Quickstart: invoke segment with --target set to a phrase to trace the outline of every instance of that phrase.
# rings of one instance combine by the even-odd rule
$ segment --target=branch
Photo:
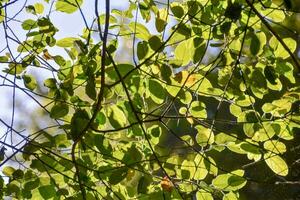
[[[300,181],[286,181],[282,182],[278,181],[274,183],[276,184],[274,185],[300,185]]]
[[[77,164],[75,154],[75,150],[78,143],[82,138],[88,130],[95,119],[97,115],[98,111],[100,111],[102,107],[102,102],[104,98],[105,78],[105,71],[106,51],[106,47],[108,32],[109,23],[110,11],[110,1],[106,0],[106,14],[105,21],[104,34],[102,38],[101,36],[101,32],[99,32],[101,38],[103,43],[102,45],[101,58],[102,56],[101,63],[101,81],[100,79],[101,87],[98,96],[95,109],[91,118],[86,126],[77,138],[75,139],[73,144],[71,153],[72,157],[72,161],[75,167],[76,171],[75,173],[78,179],[79,184],[83,200],[87,199],[86,198],[86,192],[82,182],[80,174],[79,167]],[[95,2],[96,6],[95,9],[97,14],[98,14],[97,9],[97,0]],[[100,31],[100,25],[98,22],[98,28]]]

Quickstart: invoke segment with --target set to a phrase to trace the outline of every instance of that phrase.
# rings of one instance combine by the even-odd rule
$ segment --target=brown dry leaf
[[[196,76],[193,74],[189,75],[189,72],[187,71],[182,71],[176,74],[174,79],[178,82],[182,84],[186,83],[185,84],[185,86],[189,87],[193,85],[197,80]],[[186,80],[187,78],[187,82]]]
[[[43,52],[43,58],[47,60],[49,60],[53,59],[52,54],[51,56],[47,49],[44,49]]]
[[[174,186],[173,184],[167,176],[165,176],[162,180],[160,184],[161,184],[161,188],[162,187],[164,191],[171,192],[173,190]]]

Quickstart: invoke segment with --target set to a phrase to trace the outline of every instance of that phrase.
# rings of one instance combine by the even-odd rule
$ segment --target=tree
[[[286,197],[293,198],[299,195],[299,174],[296,170],[299,163],[299,135],[300,120],[299,109],[300,89],[299,85],[298,30],[289,24],[300,10],[292,0],[277,1],[265,0],[193,0],[160,2],[151,0],[129,1],[126,10],[111,9],[110,1],[56,0],[39,0],[24,4],[14,16],[7,14],[17,1],[0,0],[2,32],[6,47],[1,51],[0,62],[5,68],[0,76],[3,81],[2,87],[12,88],[13,114],[9,123],[1,119],[2,123],[8,130],[1,139],[0,164],[3,168],[0,180],[0,195],[21,199],[195,199],[199,200],[222,199],[249,199],[253,198],[276,199],[276,195],[267,191],[285,192]],[[66,15],[78,13],[85,25],[84,30],[78,35],[56,36],[60,33],[52,17],[60,13]],[[23,101],[14,94],[19,90],[38,106],[35,110],[25,110],[30,126],[22,132],[22,126],[15,121],[20,115],[14,115],[18,107],[17,102]],[[84,2],[94,9],[93,19],[89,21],[83,8]],[[23,30],[20,39],[10,26],[15,21]],[[20,20],[16,16],[26,12],[31,16]],[[38,118],[31,116],[32,112],[40,112]],[[104,13],[99,12],[101,7],[105,8]],[[267,189],[260,192],[257,187]]]

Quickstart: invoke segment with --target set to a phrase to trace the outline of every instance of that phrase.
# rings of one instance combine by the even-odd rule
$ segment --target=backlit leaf
[[[56,197],[56,191],[53,185],[42,185],[44,186],[40,186],[38,189],[41,195],[44,199],[50,199],[54,197],[55,195]]]
[[[165,96],[165,90],[162,86],[161,83],[154,79],[150,79],[149,82],[149,91],[151,94],[151,98],[155,103],[160,104],[164,102]]]
[[[56,10],[67,13],[69,13],[69,14],[74,12],[78,10],[78,5],[81,6],[81,5],[83,1],[84,0],[57,0],[55,6]]]
[[[78,40],[78,38],[72,37],[68,37],[66,38],[62,38],[64,39],[57,40],[56,45],[60,47],[72,47],[74,43],[75,40]]]
[[[243,174],[239,174],[241,173],[239,171],[237,175],[236,172],[232,172],[232,174],[224,174],[218,175],[214,180],[213,178],[212,184],[216,187],[222,190],[227,191],[234,191],[238,190],[242,188],[246,185],[246,181],[247,182],[245,178],[243,178]],[[241,171],[243,170],[238,170]]]
[[[208,144],[212,144],[214,141],[214,134],[211,130],[211,129],[203,127],[204,126],[199,125],[197,126],[196,127],[196,128],[198,132],[196,136],[196,140],[199,145],[202,146],[207,146]]]
[[[127,119],[124,113],[117,105],[114,105],[109,107],[109,113],[108,118],[111,124],[114,128],[120,128],[125,126],[127,121]]]
[[[69,106],[67,104],[63,103],[58,103],[56,104],[51,108],[50,115],[51,118],[58,119],[63,117],[68,114],[69,110]]]
[[[150,32],[148,30],[143,24],[139,23],[131,22],[130,24],[129,22],[129,27],[131,31],[135,33],[137,38],[139,38],[143,40],[148,40],[151,36]]]
[[[29,90],[33,90],[36,89],[37,85],[37,81],[36,80],[32,75],[23,75],[23,79],[25,87],[29,89]]]
[[[139,60],[140,60],[144,59],[148,52],[148,45],[146,41],[142,41],[144,42],[139,42],[137,46],[137,55]]]
[[[264,158],[266,163],[272,171],[278,175],[283,176],[287,176],[289,171],[288,167],[285,161],[279,156],[275,154],[269,153],[268,153],[264,155]]]
[[[211,193],[208,192],[202,189],[200,190],[196,193],[196,196],[197,200],[212,200],[214,199]]]

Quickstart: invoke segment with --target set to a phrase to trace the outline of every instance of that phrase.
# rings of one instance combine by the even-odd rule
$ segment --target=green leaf
[[[113,153],[111,147],[109,143],[105,138],[103,135],[95,134],[90,138],[94,141],[92,141],[94,145],[95,145],[98,150],[104,154],[111,154]]]
[[[222,200],[239,200],[238,195],[232,192],[230,192],[224,195]]]
[[[96,122],[101,125],[104,125],[106,122],[106,117],[104,113],[100,111],[100,112],[97,113]]]
[[[1,163],[4,159],[5,155],[5,151],[7,150],[3,145],[0,150],[0,165]]]
[[[139,60],[141,60],[145,58],[148,52],[148,45],[146,41],[142,41],[144,42],[139,42],[137,46],[137,55]]]
[[[180,43],[179,44],[175,49],[174,53],[175,55],[175,59],[179,61],[183,67],[184,66],[187,65],[193,58],[195,49],[194,47],[193,40],[191,39],[187,40],[186,40]]]
[[[204,163],[206,167],[208,163],[209,165],[209,173],[213,175],[213,176],[217,176],[218,174],[218,167],[216,163],[212,157],[208,157],[208,160],[203,160],[206,162]]]
[[[135,33],[137,38],[144,40],[148,40],[151,36],[150,32],[148,30],[143,24],[136,22],[130,22],[128,26],[129,26],[130,30]]]
[[[193,179],[197,180],[201,180],[205,179],[208,173],[208,171],[207,166],[205,160],[206,162],[206,158],[203,156],[205,155],[197,154],[194,159],[194,164],[196,168],[196,169],[192,177]]]
[[[255,145],[248,142],[243,142],[240,144],[240,148],[246,152],[254,154],[258,154],[260,155],[261,153],[259,148],[258,145]]]
[[[193,57],[193,62],[195,63],[199,62],[202,57],[203,59],[204,54],[206,53],[205,48],[205,46],[207,45],[203,44],[201,45],[195,49],[195,51]]]
[[[283,21],[285,18],[285,12],[279,9],[278,10],[277,9],[273,10],[272,12],[270,12],[266,10],[261,10],[263,11],[262,13],[266,15],[266,18],[268,18],[272,20],[273,21],[278,23]]]
[[[55,143],[57,147],[64,148],[66,148],[71,144],[66,135],[67,134],[58,134],[60,135],[56,135],[54,138]]]
[[[26,12],[32,14],[36,15],[36,13],[35,9],[33,5],[30,5],[26,6]]]
[[[5,166],[2,171],[4,175],[9,176],[9,177],[12,176],[15,171],[15,169],[14,168],[9,166]]]
[[[59,11],[64,12],[69,14],[74,12],[78,10],[78,8],[77,4],[78,2],[78,5],[81,6],[82,2],[84,1],[82,0],[57,0],[55,6],[57,11]],[[77,1],[77,2],[77,3],[76,2]]]
[[[142,193],[142,194],[146,194],[148,190],[148,186],[151,184],[152,180],[147,176],[142,176],[139,181],[138,184],[137,190],[139,194]]]
[[[281,44],[279,41],[277,48],[274,53],[276,57],[280,58],[285,59],[289,57],[290,57],[290,55]],[[296,49],[297,45],[297,43],[294,39],[290,38],[284,38],[283,41],[291,52],[293,53]]]
[[[150,79],[149,82],[149,91],[151,94],[150,96],[153,101],[157,104],[162,104],[164,102],[165,98],[165,90],[162,86],[161,83],[154,79]]]
[[[260,46],[259,50],[257,54],[260,55],[264,50],[264,48],[263,48],[267,43],[267,39],[265,33],[261,31],[262,32],[256,32],[255,34],[259,40]]]
[[[214,141],[214,133],[210,130],[212,129],[206,128],[203,126],[199,125],[197,126],[196,127],[196,128],[198,132],[196,136],[196,140],[199,145],[202,146],[207,146],[208,144],[212,144]]]
[[[13,174],[13,178],[16,179],[22,179],[24,175],[24,172],[22,170],[18,169],[14,171]]]
[[[208,192],[202,189],[200,189],[196,194],[196,196],[197,200],[214,200],[214,199],[211,193]]]
[[[160,38],[159,37],[154,35],[154,36],[151,37],[148,41],[150,46],[152,50],[157,51],[162,51],[163,49],[162,47],[163,43],[162,43]]]
[[[234,21],[238,20],[241,16],[242,8],[242,4],[241,4],[237,2],[229,4],[228,5],[225,12],[225,17],[226,17]]]
[[[134,144],[129,147],[131,148],[128,148],[123,158],[122,157],[122,161],[127,165],[130,165],[134,163],[139,162],[143,157],[143,155],[139,150],[136,145],[135,146]]]
[[[97,93],[96,91],[96,87],[93,79],[89,79],[87,82],[85,89],[86,94],[93,100],[96,100]]]
[[[62,56],[58,55],[54,56],[52,56],[52,57],[56,63],[60,66],[65,66],[66,65],[66,61],[65,60]]]
[[[83,109],[77,109],[73,115],[72,119],[71,120],[71,134],[73,139],[77,139],[77,138],[82,132],[86,127],[90,120],[90,119],[89,115],[87,111]]]
[[[29,90],[33,90],[36,89],[37,85],[37,82],[35,78],[31,75],[25,75],[27,74],[23,75],[23,79],[25,87],[29,89]]]
[[[215,137],[215,143],[222,146],[224,145],[228,146],[226,145],[230,143],[230,142],[234,142],[238,139],[235,139],[238,137],[234,134],[230,134],[222,133],[222,132],[218,134]],[[224,148],[223,146],[222,151]]]
[[[56,196],[56,191],[53,185],[43,185],[45,186],[40,186],[38,189],[40,193],[41,196],[45,199],[50,199]]]
[[[127,122],[127,119],[123,111],[117,105],[113,105],[108,108],[108,118],[111,125],[115,128],[120,128],[125,126]]]
[[[127,168],[121,168],[117,170],[114,170],[110,177],[109,178],[109,183],[113,185],[115,185],[119,183],[126,178],[128,170]]]
[[[266,141],[264,144],[264,148],[269,151],[273,153],[280,154],[284,153],[285,151],[286,153],[286,148],[285,144],[279,141],[275,140],[268,140],[270,141]]]
[[[28,19],[24,21],[23,20],[22,27],[24,30],[29,30],[33,29],[37,27],[37,22],[36,21],[31,19]]]
[[[167,85],[166,88],[167,92],[172,96],[177,98],[178,99],[183,103],[186,104],[190,104],[190,103],[192,100],[192,95],[189,93],[191,92],[185,91],[178,86]]]
[[[167,25],[168,14],[169,14],[167,10],[168,9],[159,9],[157,13],[156,12],[157,17],[155,19],[155,25],[156,29],[159,33],[163,31],[164,30],[166,25]]]
[[[184,10],[182,6],[181,7],[180,3],[174,2],[172,3],[171,4],[171,10],[175,17],[180,18],[184,15]]]
[[[39,3],[35,3],[37,4],[34,4],[34,8],[36,13],[38,14],[42,14],[44,10],[44,8],[43,4]]]
[[[130,75],[127,77],[128,79],[132,77],[130,76],[136,75],[137,73],[135,69],[133,72],[133,70],[135,67],[133,65],[129,64],[119,64],[116,66],[120,73],[121,77],[123,77],[128,73],[131,71]],[[119,79],[119,78],[114,67],[108,67],[106,71],[107,74],[109,78],[115,81],[118,81]],[[125,82],[126,82],[127,78],[126,80],[125,78]]]
[[[196,169],[195,165],[193,161],[185,160],[181,163],[181,167],[180,170],[181,168],[180,174],[181,178],[185,179],[189,179],[193,178],[193,176],[195,173]]]
[[[232,172],[231,174],[225,174],[219,175],[214,179],[213,179],[212,183],[215,187],[225,191],[234,191],[238,190],[242,188],[246,185],[246,179],[241,176],[243,176],[243,172],[241,175],[242,170],[238,170],[236,174],[236,172]]]
[[[56,79],[52,78],[49,78],[44,81],[44,86],[50,88],[57,88],[56,83]]]
[[[167,23],[163,20],[159,18],[156,18],[155,25],[158,32],[162,32],[164,29]]]
[[[266,78],[272,85],[276,85],[276,81],[277,77],[275,70],[272,66],[267,65],[264,69],[264,74]]]
[[[251,39],[250,50],[252,55],[257,55],[261,47],[260,41],[257,36],[256,34],[251,34]]]
[[[69,106],[65,103],[58,103],[56,104],[51,108],[50,115],[51,118],[58,119],[63,117],[68,114],[69,110]]]
[[[99,18],[99,21],[101,25],[105,24],[105,20],[106,16],[105,14],[101,14]],[[117,20],[114,16],[110,15],[109,18],[109,22],[110,24],[114,24],[117,23]]]
[[[0,19],[0,23],[2,23],[4,21],[6,13],[5,14],[5,9],[1,8],[3,9],[0,9],[0,14],[1,12]],[[0,5],[1,5],[1,4],[0,3]]]
[[[183,37],[184,35],[183,39],[186,39],[191,37],[191,29],[188,25],[184,24],[179,24],[177,29],[177,33],[182,35]]]
[[[281,74],[279,75],[284,75],[291,83],[295,83],[295,78],[293,74],[293,65],[291,63],[284,61],[277,60],[276,67],[275,66],[276,73]]]
[[[31,181],[25,182],[24,187],[25,190],[30,191],[38,187],[40,183],[40,179],[36,178],[35,180]]]
[[[20,183],[15,180],[11,181],[6,185],[6,193],[7,195],[16,194],[18,195],[20,191]]]
[[[288,166],[284,160],[279,156],[275,154],[271,153],[268,153],[264,155],[264,158],[266,163],[272,171],[278,175],[283,176],[287,176],[289,171]]]
[[[0,63],[4,62],[8,62],[9,60],[10,59],[6,56],[0,56]]]
[[[60,47],[72,47],[74,45],[74,41],[78,40],[78,38],[72,37],[67,37],[62,39],[61,39],[56,42],[56,45]]]
[[[162,131],[160,126],[156,125],[154,125],[152,126],[148,129],[148,131],[153,137],[159,137],[160,136]]]
[[[40,28],[40,30],[44,28],[48,28],[52,26],[53,26],[53,25],[50,20],[51,19],[47,17],[43,17],[38,19],[37,23]]]
[[[189,112],[190,112],[193,117],[203,119],[207,117],[207,115],[205,107],[206,107],[204,103],[199,101],[193,101],[190,106]]]
[[[111,40],[107,48],[108,52],[111,54],[112,54],[117,50],[118,46],[118,40],[114,39],[115,40]]]

